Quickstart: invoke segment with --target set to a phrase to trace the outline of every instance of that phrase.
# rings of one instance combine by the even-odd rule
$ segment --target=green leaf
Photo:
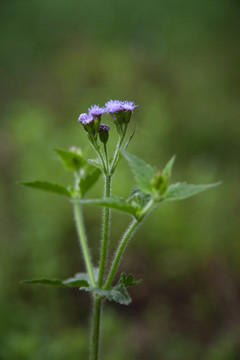
[[[99,206],[107,207],[124,212],[128,213],[132,215],[136,215],[137,211],[141,209],[139,206],[134,206],[126,201],[122,198],[118,197],[114,198],[96,199],[81,200],[83,201],[80,201],[84,204],[89,204]]]
[[[87,281],[83,279],[79,279],[74,277],[63,281],[58,279],[48,279],[44,278],[28,280],[22,281],[23,284],[32,284],[43,285],[59,287],[87,287],[89,286],[88,281]]]
[[[124,151],[122,151],[123,156],[124,156],[128,163],[135,177],[138,186],[142,191],[146,193],[150,193],[152,192],[152,188],[151,181],[155,176],[156,171],[153,167],[146,163],[141,159],[136,156]]]
[[[42,278],[38,279],[34,279],[21,281],[22,284],[29,284],[46,285],[61,287],[64,286],[61,280],[57,279],[51,279]]]
[[[166,165],[164,169],[163,170],[163,174],[167,176],[168,179],[170,179],[172,174],[172,170],[175,160],[176,156],[174,155],[169,161]]]
[[[68,150],[54,149],[54,150],[58,155],[60,158],[64,166],[67,170],[73,171],[77,171],[81,168],[86,164],[86,160],[84,158],[80,149],[77,149],[73,148],[73,150]]]
[[[46,181],[35,181],[31,182],[20,182],[20,185],[40,190],[47,191],[62,195],[69,197],[71,197],[71,192],[65,187],[61,185],[55,183],[51,183]]]
[[[213,184],[208,184],[198,185],[188,184],[185,182],[181,183],[179,183],[173,184],[169,186],[165,195],[164,196],[164,200],[162,201],[173,201],[182,200],[195,195],[206,190],[219,185],[221,183],[220,182]]]
[[[119,284],[123,284],[126,288],[132,286],[137,285],[143,281],[141,279],[136,281],[134,278],[133,274],[131,273],[126,276],[126,275],[123,271],[120,276],[120,278],[118,282]]]
[[[127,291],[125,286],[123,284],[119,284],[108,290],[99,289],[99,288],[88,287],[80,288],[80,290],[83,290],[92,292],[102,297],[106,297],[108,300],[117,302],[118,303],[125,305],[129,305],[131,302],[132,301],[130,296]]]
[[[98,169],[91,166],[88,167],[90,168],[87,168],[85,176],[81,177],[79,181],[79,186],[81,193],[82,196],[84,196],[89,189],[96,183],[101,173],[102,172]]]
[[[124,272],[120,274],[120,277],[118,283],[114,286],[108,290],[105,290],[97,288],[91,287],[86,287],[80,288],[80,290],[84,290],[90,292],[92,292],[99,296],[104,297],[111,301],[114,301],[121,304],[128,305],[132,302],[132,300],[126,289],[128,287],[139,284],[142,280],[135,281],[133,274],[130,274],[126,276]]]
[[[147,194],[142,192],[139,188],[138,186],[134,186],[131,191],[127,201],[130,202],[131,200],[135,198],[138,205],[142,208],[149,202],[151,198],[151,194],[147,193]]]
[[[86,281],[89,285],[90,281],[89,278],[88,273],[84,273],[83,272],[79,273],[76,273],[74,276],[63,281],[65,285],[66,284],[73,283],[76,281]],[[94,267],[93,270],[94,278],[97,283],[99,268]]]

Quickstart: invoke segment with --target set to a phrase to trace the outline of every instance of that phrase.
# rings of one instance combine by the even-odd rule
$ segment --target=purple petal
[[[124,110],[123,107],[123,102],[119,100],[111,100],[105,103],[106,112],[109,113],[116,113],[121,111]]]
[[[126,111],[130,111],[133,112],[134,108],[138,106],[139,105],[134,105],[136,104],[132,101],[124,101],[122,107],[123,105],[123,109]]]
[[[93,105],[87,110],[89,111],[89,115],[94,116],[92,117],[100,116],[105,112],[105,108],[98,107],[100,106],[98,105]]]
[[[86,113],[81,113],[78,119],[79,123],[80,121],[84,126],[84,124],[88,124],[92,122],[94,120],[93,116]]]

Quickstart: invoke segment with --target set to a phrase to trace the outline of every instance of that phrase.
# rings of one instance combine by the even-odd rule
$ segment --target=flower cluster
[[[115,100],[111,100],[107,102],[106,101],[105,106],[106,112],[111,114],[116,113],[123,111],[124,112],[129,111],[133,112],[134,108],[138,106],[136,105],[135,105],[133,101],[125,101]]]
[[[123,126],[125,129],[129,122],[133,111],[137,106],[133,101],[110,100],[105,103],[105,107],[101,107],[98,105],[93,105],[88,109],[88,113],[84,113],[80,114],[78,120],[83,126],[86,131],[92,136],[96,137],[99,132],[101,142],[103,138],[103,133],[105,133],[104,139],[108,139],[108,135],[109,127],[104,124],[100,125],[101,120],[101,116],[105,113],[111,115],[116,125],[118,132],[121,133],[123,132]],[[104,140],[105,143],[108,140]]]

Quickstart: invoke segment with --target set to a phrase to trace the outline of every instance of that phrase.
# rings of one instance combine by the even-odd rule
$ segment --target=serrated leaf
[[[164,168],[162,172],[163,172],[163,174],[167,176],[168,179],[170,179],[172,174],[172,170],[175,160],[176,156],[174,155],[168,162]]]
[[[60,157],[61,161],[66,169],[72,171],[77,171],[81,168],[86,164],[86,161],[83,156],[80,150],[72,151],[63,150],[59,149],[54,149],[54,150],[58,155]]]
[[[45,181],[34,181],[32,182],[20,182],[20,185],[28,187],[35,189],[51,192],[69,197],[72,197],[72,195],[70,191],[65,187],[62,185]]]
[[[46,278],[27,280],[21,282],[24,284],[31,284],[42,285],[60,287],[87,287],[89,286],[88,281],[87,281],[83,279],[78,279],[74,277],[63,281],[58,279],[46,279]]]
[[[217,186],[221,183],[220,182],[213,184],[202,184],[196,185],[192,184],[188,184],[185,182],[181,183],[179,183],[173,184],[169,186],[166,193],[164,197],[164,201],[173,201],[182,200],[195,195],[213,187]]]
[[[151,181],[155,176],[156,171],[153,167],[146,163],[141,159],[136,156],[124,151],[122,151],[123,156],[124,156],[128,163],[133,173],[138,186],[142,191],[146,193],[150,193],[152,192],[152,188]]]
[[[122,284],[118,284],[112,288],[108,290],[105,290],[97,288],[90,287],[86,288],[80,288],[80,290],[84,290],[87,291],[92,292],[99,296],[106,297],[108,300],[117,302],[118,303],[125,305],[129,305],[131,302],[132,301],[130,296],[127,291],[125,286]]]
[[[139,206],[134,206],[126,201],[122,198],[118,197],[114,198],[98,199],[92,199],[84,200],[80,201],[84,204],[89,204],[99,206],[107,207],[124,212],[132,215],[136,215],[137,211],[141,209]]]
[[[120,278],[118,282],[118,284],[123,284],[126,288],[132,286],[136,285],[142,282],[142,280],[141,279],[136,281],[134,278],[133,274],[131,273],[126,276],[126,275],[123,271],[120,276]]]
[[[130,273],[127,277],[123,271],[120,276],[118,283],[110,289],[106,290],[94,287],[86,287],[80,288],[80,290],[84,290],[88,292],[92,292],[97,295],[103,297],[104,297],[111,301],[114,301],[121,304],[128,305],[130,304],[132,300],[129,294],[128,295],[127,287],[128,287],[139,284],[142,280],[135,281],[133,274]]]
[[[101,173],[101,171],[91,166],[89,169],[87,169],[85,176],[80,178],[79,182],[79,186],[81,193],[82,196],[84,196],[89,189],[96,183]]]

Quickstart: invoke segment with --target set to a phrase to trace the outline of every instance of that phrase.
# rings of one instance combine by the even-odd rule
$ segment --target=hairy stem
[[[114,261],[113,261],[111,269],[105,285],[104,288],[104,290],[106,290],[110,287],[112,282],[114,278],[119,264],[123,253],[128,242],[128,241],[133,234],[137,227],[140,223],[137,219],[134,219],[124,234],[120,242]]]
[[[120,152],[125,136],[126,136],[127,126],[125,126],[125,128],[123,132],[119,137],[118,143],[112,160],[110,169],[110,173],[113,174],[114,171],[117,164]]]
[[[83,223],[82,214],[80,205],[76,202],[75,202],[73,206],[74,206],[74,215],[76,223],[76,227],[78,235],[79,243],[82,250],[83,255],[85,263],[86,269],[88,273],[90,284],[91,286],[95,287],[96,285],[94,277],[93,268],[91,261],[89,250],[88,248],[86,236]]]
[[[100,327],[101,310],[102,306],[102,298],[95,296],[94,295],[93,312],[93,317],[92,332],[90,354],[90,360],[98,360],[99,352],[99,347]]]
[[[133,220],[129,227],[124,234],[121,240],[114,259],[106,282],[104,286],[104,290],[107,290],[111,285],[116,273],[124,251],[128,242],[130,238],[133,234],[138,226],[140,225],[142,221],[145,217],[151,211],[155,205],[155,203],[153,199],[151,199],[146,205],[143,209],[141,213],[138,218]]]
[[[107,248],[109,231],[110,213],[110,209],[107,207],[105,207],[104,210],[103,231],[102,244],[100,258],[99,272],[98,281],[98,286],[100,287],[102,286],[105,268],[107,252]],[[105,176],[105,189],[104,193],[105,197],[106,198],[110,197],[111,189],[111,176]]]

